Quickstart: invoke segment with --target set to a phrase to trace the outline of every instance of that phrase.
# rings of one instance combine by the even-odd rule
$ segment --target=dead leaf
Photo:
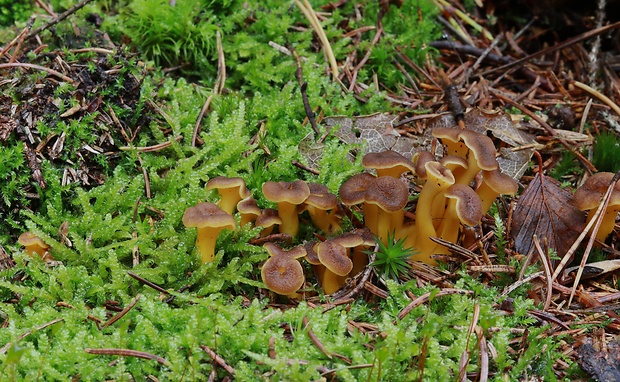
[[[327,129],[333,129],[333,134],[346,143],[351,144],[361,144],[366,142],[366,148],[365,153],[372,152],[381,152],[387,150],[392,150],[398,152],[407,158],[411,158],[413,153],[416,152],[418,147],[422,146],[424,137],[417,139],[402,136],[393,128],[392,123],[397,117],[389,114],[381,113],[371,114],[373,115],[354,117],[352,118],[340,116],[324,118]]]
[[[620,259],[614,259],[612,260],[605,260],[597,262],[586,264],[580,279],[583,280],[592,278],[608,273],[616,271],[620,268]],[[563,279],[565,283],[568,281],[572,281],[579,267],[580,266],[576,266],[567,268],[563,272]]]
[[[516,250],[520,253],[525,254],[529,252],[533,245],[532,237],[535,233],[539,238],[546,238],[549,248],[554,248],[561,258],[566,253],[582,231],[585,225],[586,214],[575,207],[572,193],[560,187],[558,182],[554,179],[538,173],[533,179],[518,200],[513,216],[511,228],[511,234],[514,240]]]

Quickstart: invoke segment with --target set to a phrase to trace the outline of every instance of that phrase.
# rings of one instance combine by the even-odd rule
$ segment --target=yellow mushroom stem
[[[377,205],[364,202],[362,205],[363,214],[364,218],[364,224],[373,234],[378,235],[378,212],[379,208]]]
[[[432,207],[435,197],[453,184],[455,180],[451,172],[437,162],[430,162],[425,165],[428,178],[420,194],[416,209],[416,244],[414,247],[419,251],[415,256],[415,260],[419,260],[428,264],[435,265],[436,261],[430,257],[438,245],[429,238],[437,236],[432,219]]]
[[[210,262],[213,262],[215,254],[215,247],[217,239],[221,231],[228,227],[204,227],[202,228],[197,228],[197,232],[196,245],[201,255],[202,264]]]
[[[288,202],[277,202],[278,210],[278,215],[281,219],[282,223],[279,227],[280,233],[285,233],[289,234],[294,237],[298,234],[299,230],[299,219],[296,205]]]
[[[238,187],[233,188],[221,188],[217,190],[221,197],[220,200],[216,203],[221,209],[229,214],[233,214],[238,202],[243,199],[239,194],[240,192]]]
[[[598,231],[596,235],[596,239],[601,242],[604,242],[609,234],[614,230],[616,218],[620,209],[620,205],[614,205],[612,206],[608,206],[603,215],[601,223]],[[589,211],[587,218],[586,224],[589,223],[596,211],[596,208]]]
[[[345,284],[347,276],[340,276],[335,273],[324,267],[324,270],[322,274],[322,279],[320,279],[321,287],[325,294],[331,294],[337,291]]]

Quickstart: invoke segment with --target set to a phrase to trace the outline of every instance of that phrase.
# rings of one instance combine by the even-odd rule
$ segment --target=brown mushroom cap
[[[574,195],[575,204],[578,209],[584,211],[598,208],[606,191],[611,183],[614,173],[608,172],[600,172],[592,175],[584,182],[582,186],[577,189]],[[609,202],[609,206],[620,204],[620,182],[617,182],[612,193],[611,198]]]
[[[383,210],[391,212],[397,211],[402,209],[406,206],[408,199],[408,189],[404,182],[399,179],[388,176],[381,176],[383,177],[376,178],[368,187],[365,194],[365,202],[379,206]]]
[[[447,210],[446,213],[455,213],[462,224],[469,226],[474,226],[478,224],[482,217],[482,207],[480,199],[473,189],[468,186],[460,184],[454,184],[448,188],[445,194],[446,198],[456,200],[454,211]]]
[[[236,226],[236,222],[232,216],[224,211],[214,203],[204,202],[186,209],[183,216],[182,221],[185,226],[189,228],[195,227],[196,228],[212,227],[223,228],[234,230]]]
[[[237,209],[241,215],[241,219],[240,224],[242,226],[255,220],[259,216],[260,216],[262,212],[257,203],[255,199],[251,196],[244,199],[237,203]]]
[[[483,181],[479,188],[476,191],[482,202],[482,210],[483,214],[487,213],[495,199],[500,195],[515,195],[518,190],[518,182],[509,176],[503,173],[498,169],[490,171],[482,170]]]
[[[397,178],[405,172],[415,173],[415,167],[411,161],[396,151],[386,150],[387,151],[365,154],[362,160],[362,165],[367,169],[376,169],[378,177],[385,176],[391,176]]]
[[[328,187],[322,184],[318,183],[308,183],[308,187],[311,192],[302,205],[304,210],[306,209],[305,206],[307,205],[323,210],[330,210],[334,208],[338,205],[338,200],[337,196],[329,192]]]
[[[480,169],[489,171],[499,168],[496,158],[496,150],[492,140],[484,134],[469,130],[464,130],[453,128],[435,128],[432,132],[433,136],[439,138],[446,147],[448,155],[455,155],[466,158],[468,149],[473,153],[478,165]]]
[[[613,180],[614,174],[609,172],[598,172],[587,179],[582,186],[578,188],[574,195],[575,205],[581,210],[589,210],[587,221],[590,222],[595,214],[608,188]],[[596,235],[596,239],[603,242],[614,229],[616,217],[620,209],[620,184],[616,181],[606,209],[603,214],[599,229]]]
[[[268,181],[263,184],[262,191],[266,199],[276,203],[285,202],[297,205],[303,203],[310,194],[310,190],[306,182],[299,180],[291,182],[286,182],[282,181],[280,182]]]
[[[418,151],[413,155],[412,162],[414,163],[415,173],[420,179],[425,180],[427,176],[426,177],[426,173],[425,164],[432,161],[436,160],[433,154],[428,151],[424,150],[422,151]]]
[[[270,256],[261,269],[261,276],[263,281],[268,288],[274,292],[283,295],[290,295],[296,292],[303,284],[305,280],[303,268],[297,259],[306,255],[306,249],[302,246],[298,246],[286,251],[274,243],[268,242],[264,246]]]
[[[305,242],[304,247],[306,251],[306,255],[305,256],[307,261],[312,265],[319,265],[321,264],[320,260],[316,251],[316,249],[319,243],[319,241],[315,240]]]
[[[45,249],[47,249],[50,247],[45,242],[33,233],[29,231],[21,234],[18,239],[18,243],[26,247],[35,246],[39,246]]]
[[[232,177],[216,176],[208,181],[205,188],[208,190],[216,189],[221,197],[218,205],[221,209],[230,214],[233,214],[236,204],[241,200],[251,196],[251,192],[247,189],[245,181],[241,178],[237,177]]]
[[[282,224],[282,219],[278,215],[278,211],[270,208],[265,208],[262,212],[255,220],[255,225],[259,227],[263,227],[263,231],[261,232],[261,236],[265,236],[269,234],[273,231],[274,226]]]
[[[359,173],[350,178],[342,184],[339,190],[339,194],[341,201],[344,205],[350,206],[364,202],[366,190],[369,184],[377,178],[369,173]]]
[[[31,256],[37,255],[45,261],[50,261],[55,260],[48,251],[50,246],[32,232],[28,231],[21,234],[18,239],[18,243],[25,247],[25,252]]]
[[[454,155],[444,155],[440,160],[439,162],[445,167],[452,171],[460,167],[460,168],[467,169],[468,165],[467,160],[461,157]]]
[[[339,276],[344,276],[348,274],[354,266],[349,256],[348,249],[336,240],[332,239],[328,239],[318,245],[316,250],[319,259],[324,266],[332,272]]]

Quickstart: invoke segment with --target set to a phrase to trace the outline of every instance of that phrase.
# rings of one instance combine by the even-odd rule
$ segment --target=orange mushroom
[[[310,190],[306,182],[299,180],[292,182],[278,182],[268,181],[263,184],[262,189],[265,198],[273,202],[276,202],[278,206],[278,216],[282,219],[282,223],[279,228],[281,233],[287,233],[294,237],[296,236],[299,230],[299,220],[297,210],[297,206],[304,202],[310,194]]]
[[[235,177],[230,178],[222,176],[216,176],[208,181],[205,188],[208,190],[216,189],[221,197],[217,204],[225,212],[232,215],[238,202],[246,198],[251,197],[251,192],[247,189],[245,181],[241,178]]]

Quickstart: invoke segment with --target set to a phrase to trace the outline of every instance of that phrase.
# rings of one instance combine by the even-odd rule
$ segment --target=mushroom
[[[290,296],[295,294],[296,291],[301,288],[305,281],[303,267],[297,259],[306,256],[306,249],[302,246],[297,246],[287,251],[273,243],[269,242],[263,246],[271,256],[264,264],[261,270],[261,277],[268,289],[278,294]]]
[[[242,200],[237,203],[237,209],[241,215],[240,220],[240,226],[244,226],[249,223],[253,222],[261,215],[262,211],[258,206],[256,200],[251,196],[250,196]]]
[[[318,228],[329,235],[340,230],[340,222],[336,215],[333,215],[327,212],[338,207],[338,200],[336,195],[332,194],[325,185],[317,183],[307,183],[311,193],[304,202],[300,205],[298,212],[308,211],[313,224]]]
[[[276,224],[277,225],[282,225],[282,219],[278,215],[278,210],[267,208],[262,211],[261,215],[258,216],[255,221],[255,225],[263,228],[260,234],[261,237],[271,234]]]
[[[499,169],[488,171],[482,170],[483,181],[476,191],[481,201],[482,213],[486,214],[489,210],[492,204],[499,195],[515,195],[518,190],[518,183],[514,179],[507,175],[502,173]]]
[[[236,227],[235,219],[215,204],[208,202],[204,202],[186,209],[182,218],[183,224],[189,228],[196,227],[197,231],[196,245],[201,255],[202,263],[212,262],[214,260],[216,240],[220,232],[225,229],[234,230]]]
[[[32,232],[28,231],[20,235],[18,239],[18,243],[24,246],[24,252],[32,257],[36,255],[46,262],[54,260],[49,251],[50,246]]]
[[[369,227],[370,231],[386,243],[389,233],[400,232],[404,219],[405,209],[408,199],[408,188],[400,179],[389,176],[381,176],[372,181],[366,190],[364,204],[366,205],[365,214],[374,214],[373,219],[376,219],[376,227]]]
[[[353,261],[351,260],[350,249],[367,244],[368,239],[359,234],[350,232],[332,238],[320,243],[316,247],[316,252],[321,263],[326,268],[321,281],[321,286],[326,294],[332,294],[344,285],[346,278],[353,270]]]
[[[339,190],[340,199],[343,204],[347,206],[351,206],[363,203],[365,199],[366,190],[369,184],[377,178],[369,173],[359,173],[350,178],[342,184]],[[376,213],[374,214],[370,213],[370,211],[365,211],[371,206],[365,203],[362,207],[364,211],[364,223],[371,231],[376,232]]]
[[[240,201],[251,196],[250,192],[247,188],[245,182],[242,178],[236,177],[229,178],[222,176],[216,176],[208,181],[205,188],[208,190],[216,189],[221,197],[217,204],[222,210],[232,215],[237,204]]]
[[[416,208],[416,230],[414,247],[418,250],[417,259],[428,264],[435,265],[436,261],[430,257],[438,245],[429,238],[437,235],[433,222],[433,200],[445,190],[456,182],[452,173],[438,162],[428,162],[425,166],[427,176],[427,180],[419,196]],[[408,245],[410,240],[405,240]]]
[[[408,172],[415,173],[414,163],[396,151],[388,150],[380,152],[366,154],[362,159],[362,165],[367,169],[375,169],[378,177],[386,176],[390,176],[398,179],[403,173]]]
[[[346,279],[346,276],[339,276],[329,270],[326,266],[322,264],[318,256],[317,249],[320,242],[315,240],[305,243],[304,247],[306,250],[306,259],[312,266],[315,271],[319,284],[325,294],[330,294],[338,290],[344,283]]]
[[[447,189],[444,196],[449,200],[444,214],[444,218],[441,223],[437,231],[439,237],[452,243],[457,243],[460,223],[466,226],[473,226],[477,225],[483,216],[482,209],[482,205],[480,199],[474,190],[467,185],[458,184],[454,184]],[[436,253],[441,253],[450,254],[446,247],[438,246]]]
[[[299,180],[292,182],[278,182],[268,181],[263,184],[262,189],[265,198],[273,202],[276,202],[278,206],[278,216],[282,219],[282,223],[279,228],[281,233],[287,233],[294,237],[297,235],[299,228],[299,220],[297,212],[297,206],[305,201],[310,194],[310,190],[306,182]]]
[[[435,161],[435,157],[431,152],[423,150],[424,151],[417,151],[413,156],[412,161],[414,164],[415,173],[419,179],[425,181],[426,179],[426,173],[425,164],[432,161]]]
[[[614,173],[608,172],[599,172],[589,177],[582,186],[577,189],[574,195],[575,204],[578,209],[584,211],[588,211],[587,223],[591,220],[602,200],[614,177]],[[617,215],[620,210],[620,182],[616,182],[609,201],[607,208],[604,212],[596,239],[602,242],[604,242],[608,235],[613,231]]]
[[[469,185],[478,173],[482,170],[491,171],[500,168],[496,159],[496,150],[492,140],[486,135],[469,130],[464,130],[449,128],[435,128],[432,132],[433,136],[441,140],[446,149],[446,155],[455,155],[467,160],[467,168],[462,168],[456,169],[453,173],[456,183]]]

